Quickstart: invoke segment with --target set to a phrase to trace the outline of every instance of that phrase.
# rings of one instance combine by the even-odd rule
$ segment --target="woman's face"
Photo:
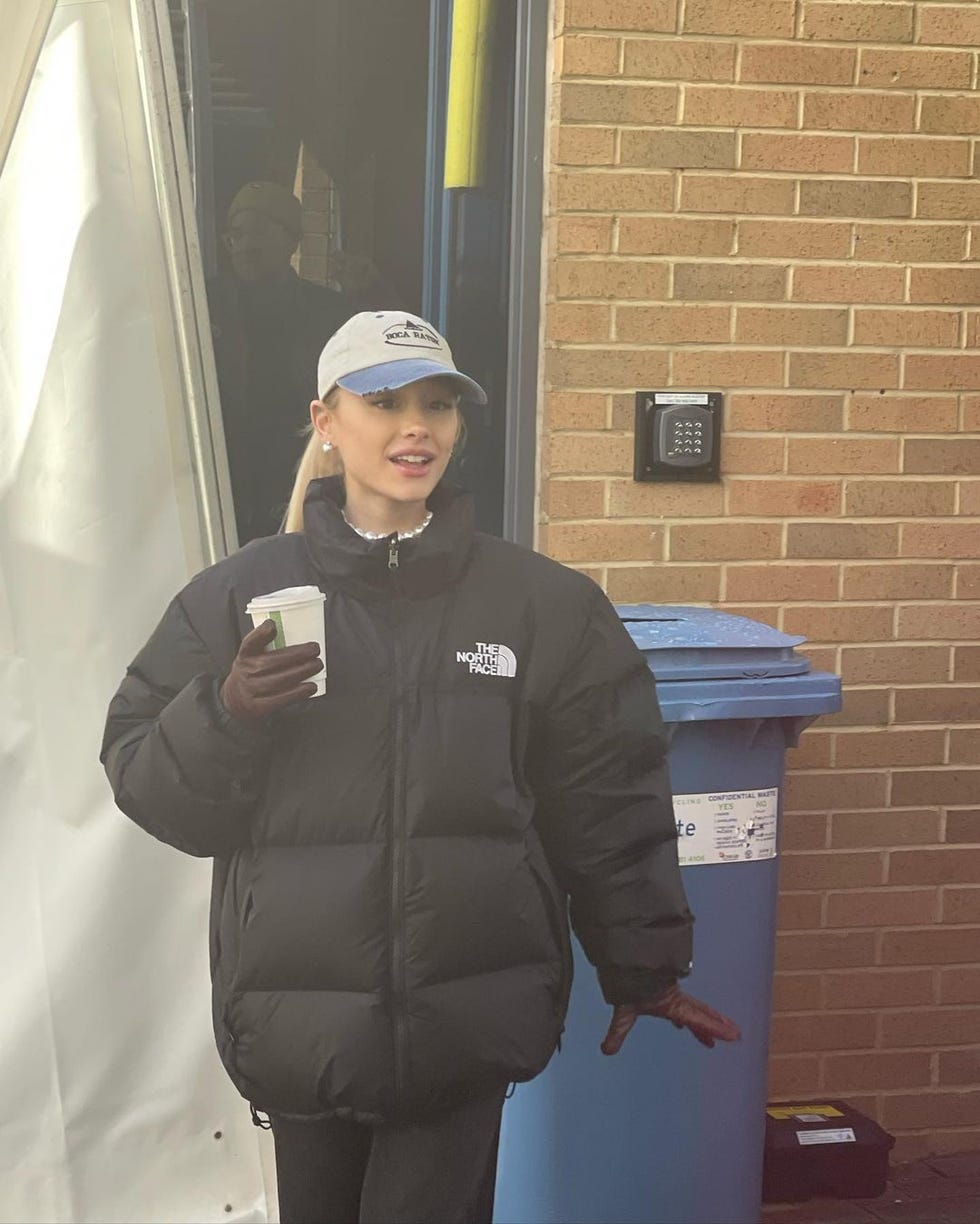
[[[348,506],[372,505],[373,510],[383,512],[386,505],[403,512],[413,503],[423,504],[443,475],[450,460],[459,429],[459,397],[452,379],[433,377],[400,388],[362,397],[339,387],[328,405],[316,400],[312,406],[313,423],[322,440],[333,443],[342,460]]]

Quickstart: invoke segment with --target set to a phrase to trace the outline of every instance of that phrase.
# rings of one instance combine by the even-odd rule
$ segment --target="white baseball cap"
[[[487,404],[487,394],[475,381],[457,370],[448,343],[430,324],[408,313],[390,311],[368,311],[355,314],[330,337],[320,355],[317,368],[317,389],[321,397],[337,385],[358,395],[366,395],[403,386],[422,379],[438,376],[450,377],[458,384],[464,397],[480,404]]]

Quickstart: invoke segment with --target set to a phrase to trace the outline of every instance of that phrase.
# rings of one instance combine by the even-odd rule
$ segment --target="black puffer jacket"
[[[690,966],[691,922],[679,874],[662,724],[650,673],[603,593],[591,581],[534,552],[473,532],[469,499],[443,487],[429,499],[435,518],[421,537],[398,544],[397,568],[389,568],[389,542],[367,543],[343,524],[339,480],[314,481],[306,501],[305,532],[258,540],[197,576],[176,598],[130,668],[110,707],[102,756],[119,808],[155,836],[191,854],[215,857],[211,938],[215,1028],[221,1056],[238,1089],[260,1109],[295,1115],[337,1114],[366,1120],[415,1118],[450,1106],[466,1093],[529,1079],[546,1066],[561,1031],[571,977],[566,910],[611,1002],[633,1001],[684,975]],[[253,728],[232,721],[217,695],[249,624],[244,607],[256,594],[305,583],[326,592],[327,693]]]

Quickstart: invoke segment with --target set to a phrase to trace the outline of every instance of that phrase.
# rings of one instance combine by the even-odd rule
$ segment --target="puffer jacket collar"
[[[304,502],[304,533],[307,551],[318,579],[327,587],[341,590],[362,601],[399,597],[418,599],[430,597],[456,583],[467,566],[474,539],[474,514],[471,496],[447,482],[440,482],[426,502],[434,517],[421,536],[398,542],[398,567],[392,570],[388,564],[390,538],[376,541],[364,540],[344,521],[345,488],[340,475],[311,480]]]

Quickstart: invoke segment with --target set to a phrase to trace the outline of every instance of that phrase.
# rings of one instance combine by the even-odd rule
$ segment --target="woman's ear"
[[[321,399],[314,399],[310,405],[310,416],[315,431],[323,441],[330,441],[329,433],[332,415],[329,407]]]

